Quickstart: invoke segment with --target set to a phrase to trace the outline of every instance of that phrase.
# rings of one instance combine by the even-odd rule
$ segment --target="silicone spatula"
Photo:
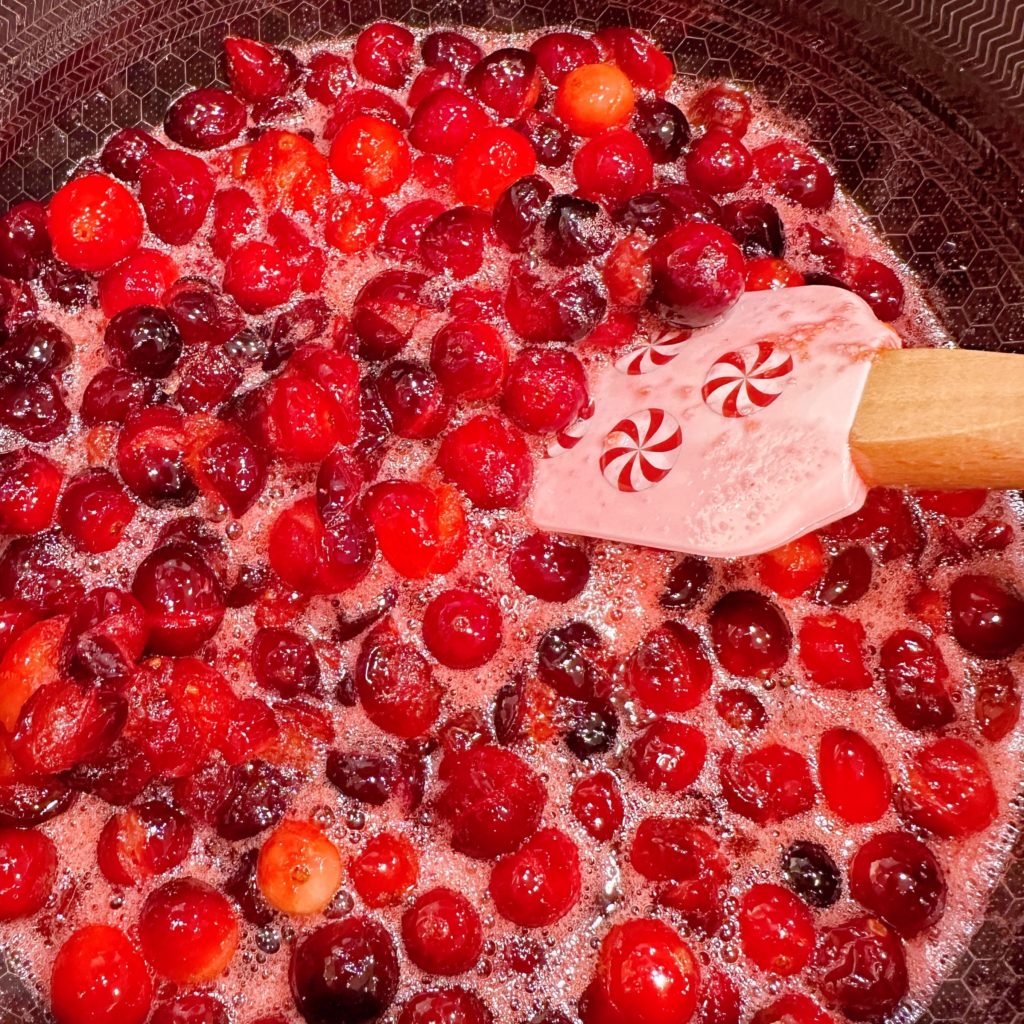
[[[809,286],[745,294],[723,320],[691,334],[664,329],[618,359],[593,385],[589,409],[551,443],[537,470],[532,510],[535,523],[543,529],[718,557],[735,557],[765,552],[858,510],[872,484],[947,489],[1024,487],[1024,359],[1019,355],[947,349],[903,349],[898,334],[876,319],[864,300],[838,287]]]

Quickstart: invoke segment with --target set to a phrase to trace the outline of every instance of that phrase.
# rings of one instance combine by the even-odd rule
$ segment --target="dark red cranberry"
[[[456,589],[442,592],[430,602],[423,615],[422,630],[424,642],[432,655],[443,664],[451,668],[467,669],[482,666],[496,654],[502,639],[502,616],[497,603],[489,597],[472,590]]]
[[[523,340],[535,343],[556,341],[573,342],[582,340],[594,330],[604,317],[607,310],[607,301],[592,281],[572,274],[554,282],[541,280],[519,263],[511,269],[509,285],[504,299],[504,311],[510,325]]]
[[[241,133],[246,123],[246,112],[242,103],[233,95],[217,88],[200,88],[187,93],[172,104],[165,117],[164,128],[170,140],[188,149],[203,151],[221,147],[232,141]]]
[[[707,560],[698,556],[684,556],[669,574],[666,585],[659,598],[659,603],[664,607],[681,610],[693,608],[704,595],[710,582],[712,574],[711,567]]]
[[[296,351],[309,343],[320,340],[327,333],[331,318],[330,309],[321,297],[313,297],[300,301],[275,317],[271,331],[269,349],[262,366],[265,371],[272,372],[284,364]]]
[[[363,753],[332,751],[327,756],[326,777],[343,795],[364,804],[375,806],[383,806],[393,794],[398,783],[398,766],[394,760],[385,756]]]
[[[599,30],[595,38],[599,45],[605,48],[618,66],[630,79],[634,86],[660,93],[664,92],[672,82],[674,71],[672,60],[641,30],[623,27],[610,27]]]
[[[51,300],[66,310],[78,310],[90,305],[95,305],[94,287],[90,278],[85,272],[53,260],[43,269],[40,280],[44,291]]]
[[[712,609],[710,615],[711,638],[717,657],[724,668],[735,675],[765,677],[781,667],[787,660],[792,640],[790,627],[779,607],[763,596],[752,591],[735,591],[722,597]]]
[[[852,546],[845,549],[829,562],[824,576],[815,593],[815,600],[830,606],[843,606],[854,603],[866,594],[870,586],[873,568],[871,558],[865,549],[859,546]]]
[[[65,432],[70,420],[70,413],[66,406],[60,386],[51,378],[46,377],[37,379],[15,378],[0,383],[0,424],[14,430],[29,441],[42,442],[53,440]]]
[[[570,352],[558,349],[536,347],[523,350],[510,367],[501,405],[510,420],[525,431],[535,434],[553,433],[564,429],[574,423],[588,402],[585,370],[577,357]]]
[[[77,793],[63,782],[51,780],[33,783],[14,781],[0,783],[0,827],[28,828],[54,818],[65,812],[75,801]]]
[[[113,361],[122,368],[146,377],[159,379],[169,376],[182,352],[182,338],[171,316],[163,309],[153,306],[134,306],[119,313],[108,323],[104,337],[106,348]]]
[[[715,200],[705,193],[689,185],[680,183],[660,185],[658,192],[666,197],[676,209],[681,221],[695,220],[706,224],[718,224],[721,218],[721,209]]]
[[[210,283],[198,278],[183,278],[171,287],[165,299],[165,307],[177,326],[185,345],[221,345],[227,342],[244,327],[244,320],[236,305]]]
[[[952,634],[960,645],[970,653],[985,658],[1003,658],[1016,651],[1024,640],[1024,601],[1013,591],[995,577],[979,574],[967,574],[956,578],[950,588],[950,609]]]
[[[574,700],[591,701],[603,687],[605,675],[599,664],[601,645],[600,637],[592,627],[577,620],[545,631],[538,644],[538,674],[540,679],[561,695]]]
[[[411,32],[403,26],[378,21],[364,29],[357,38],[353,53],[353,63],[358,73],[370,81],[388,88],[398,89],[407,83],[412,66],[415,40]]]
[[[533,533],[518,543],[509,558],[509,568],[511,577],[518,587],[527,593],[544,601],[564,603],[577,596],[586,587],[590,574],[590,558],[581,547],[569,541],[543,533]]]
[[[835,185],[831,171],[823,161],[804,146],[791,140],[782,140],[760,147],[753,155],[754,165],[760,179],[768,184],[783,196],[811,209],[820,209],[829,205],[834,197]]]
[[[554,189],[545,179],[537,175],[531,175],[520,179],[508,187],[497,200],[492,216],[494,234],[512,251],[522,251],[529,248],[536,237],[537,230],[547,218],[550,200]]]
[[[678,225],[681,221],[679,210],[665,195],[659,192],[643,192],[631,198],[614,212],[613,220],[630,231],[638,230],[653,238],[659,238]]]
[[[935,925],[942,916],[946,903],[947,887],[943,872],[935,856],[925,843],[906,832],[885,832],[872,837],[859,848],[852,859],[849,872],[851,896],[871,913],[876,915],[907,939]]]
[[[174,395],[176,402],[186,412],[191,413],[215,409],[227,401],[235,392],[242,379],[243,369],[239,364],[229,357],[224,349],[192,349],[187,352],[179,365],[179,383]]]
[[[35,318],[38,314],[38,305],[34,293],[27,283],[13,281],[0,276],[0,332],[8,333],[22,322]]]
[[[284,696],[292,696],[299,693],[317,693],[320,686],[320,666],[312,645],[309,641],[290,630],[279,628],[258,629],[253,638],[250,657],[255,678],[259,684]]]
[[[467,898],[459,893],[447,888],[435,888],[420,895],[412,906],[403,914],[401,923],[403,943],[410,958],[417,967],[432,974],[454,976],[469,970],[476,963],[482,948],[482,930],[479,915]]]
[[[378,89],[355,89],[345,93],[335,107],[324,128],[324,136],[331,140],[346,123],[360,116],[372,116],[389,123],[403,131],[410,126],[410,118],[406,107],[394,98]]]
[[[443,30],[430,33],[423,38],[420,49],[423,61],[429,67],[447,67],[461,74],[466,72],[483,57],[483,50],[477,44],[461,33],[450,30]]]
[[[532,109],[527,111],[515,124],[515,128],[529,141],[534,150],[538,164],[547,167],[561,167],[567,162],[572,151],[572,136],[566,126],[553,115]]]
[[[84,588],[78,575],[68,565],[67,551],[53,532],[32,537],[16,537],[7,546],[0,557],[0,597],[10,599],[17,597],[26,600],[36,609],[51,615],[71,612],[82,599]]]
[[[768,715],[761,701],[753,694],[741,688],[729,688],[721,692],[715,702],[715,710],[719,717],[732,728],[745,733],[757,732],[767,724]]]
[[[825,908],[833,905],[839,898],[842,886],[840,870],[833,859],[822,845],[808,841],[796,841],[784,851],[782,859],[782,876],[787,885],[808,904],[817,908]]]
[[[160,1003],[154,1008],[148,1024],[230,1024],[230,1014],[222,1001],[209,992],[193,992],[181,994],[168,1001]],[[264,1024],[274,1024],[265,1020]]]
[[[805,758],[795,751],[776,743],[757,748],[738,758],[732,749],[724,755],[720,763],[720,776],[723,794],[728,804],[733,811],[759,824],[781,821],[810,809],[815,802],[816,790]]]
[[[11,206],[0,218],[0,275],[20,281],[27,281],[36,278],[51,254],[50,240],[46,225],[46,212],[42,204],[32,201],[25,201]]]
[[[317,475],[317,506],[322,517],[326,519],[334,512],[345,511],[351,507],[365,483],[365,474],[357,461],[346,449],[339,447],[330,454],[321,465]]]
[[[140,178],[144,165],[150,156],[164,148],[149,132],[140,128],[125,128],[115,133],[106,143],[101,154],[100,161],[104,169],[122,181],[137,184]]]
[[[865,916],[854,918],[824,930],[812,961],[812,969],[815,983],[827,1003],[837,1007],[852,1020],[877,1020],[892,1012],[906,995],[909,987],[903,945],[898,936],[877,918]]]
[[[231,767],[226,791],[216,810],[215,829],[221,837],[235,841],[249,838],[277,824],[284,815],[290,795],[288,784],[280,770],[264,761],[256,760]]]
[[[571,195],[560,195],[551,200],[544,224],[544,257],[555,266],[562,267],[579,266],[593,260],[608,250],[613,240],[607,218],[597,204]]]
[[[439,381],[430,369],[420,364],[398,359],[390,364],[377,377],[377,389],[387,411],[393,431],[399,437],[422,439],[436,436],[450,420],[451,411]]]
[[[442,86],[429,94],[418,104],[412,116],[409,137],[411,144],[423,152],[448,157],[455,157],[469,141],[490,124],[491,119],[478,102],[458,89],[448,86]]]
[[[786,247],[785,229],[776,207],[766,202],[748,200],[728,203],[721,207],[721,225],[732,234],[747,260],[771,255],[780,259],[784,254]]]
[[[120,543],[124,531],[135,516],[136,506],[114,475],[105,469],[93,469],[80,474],[70,482],[61,498],[58,519],[65,534],[78,549],[93,553],[109,551]]]
[[[224,43],[228,76],[235,94],[250,102],[270,101],[284,95],[290,88],[298,72],[298,61],[293,53],[248,38],[229,36]]]
[[[530,50],[537,60],[539,67],[548,81],[557,86],[568,73],[581,65],[599,63],[601,59],[599,49],[592,39],[575,32],[564,31],[547,33],[541,36],[531,44]]]
[[[383,360],[398,354],[408,341],[415,324],[428,307],[423,295],[423,289],[428,279],[425,274],[398,270],[386,270],[368,281],[355,298],[352,325],[359,343],[359,353],[364,359]]]
[[[405,1002],[397,1019],[397,1024],[445,1024],[456,1021],[460,1024],[494,1024],[493,1015],[477,994],[464,988],[454,986],[419,991]]]
[[[646,144],[655,163],[670,163],[677,160],[690,141],[690,126],[683,112],[674,104],[660,97],[640,98],[637,103],[632,124],[633,129]]]
[[[457,319],[443,326],[434,337],[431,346],[430,365],[448,396],[453,399],[479,400],[492,397],[498,393],[505,381],[508,363],[507,344],[496,328],[487,323],[473,320]]]
[[[477,272],[483,264],[485,237],[490,224],[489,219],[484,212],[474,207],[459,206],[440,214],[426,226],[420,240],[420,251],[425,264],[436,271],[449,273],[456,278],[465,278]]]
[[[354,83],[354,76],[351,64],[346,56],[328,51],[319,51],[308,60],[304,89],[309,98],[328,106],[336,104]]]
[[[466,76],[466,86],[481,102],[502,118],[514,119],[519,117],[536,104],[541,89],[541,77],[538,72],[536,58],[530,52],[516,48],[503,48],[494,51],[484,57],[470,69]]]
[[[911,630],[899,630],[889,636],[880,650],[880,666],[894,715],[907,728],[915,730],[936,730],[954,720],[955,710],[945,683],[949,674],[940,651],[933,641],[922,634]]]
[[[582,761],[604,753],[611,749],[617,735],[619,723],[618,715],[609,704],[587,706],[576,716],[570,729],[565,736],[566,745],[573,754]]]
[[[205,162],[196,156],[178,151],[162,150],[151,155],[144,165],[140,179],[140,198],[151,231],[161,240],[173,245],[182,245],[191,240],[203,223],[215,190],[213,179]]]
[[[289,976],[292,995],[299,1012],[309,1024],[337,1024],[341,1021],[368,1021],[383,1016],[394,1001],[399,981],[399,964],[393,939],[382,925],[367,917],[353,916],[322,925],[304,935],[293,950]]]
[[[738,86],[730,83],[720,83],[705,87],[697,96],[690,107],[691,118],[696,124],[709,129],[715,128],[727,130],[739,137],[744,135],[749,125],[752,115],[751,103],[745,91]]]
[[[176,410],[162,406],[147,406],[130,415],[121,433],[118,444],[117,459],[120,475],[131,491],[147,504],[157,507],[168,505],[186,508],[195,499],[198,493],[194,480],[185,465],[184,419]]]
[[[843,278],[844,284],[868,303],[876,317],[887,322],[897,319],[903,310],[904,298],[904,289],[899,276],[888,266],[870,257],[853,258],[847,265]]]
[[[420,251],[420,241],[426,228],[444,209],[440,203],[433,199],[414,200],[395,212],[385,224],[379,246],[382,252],[408,259],[418,258]]]
[[[438,464],[444,477],[462,490],[476,507],[484,509],[519,508],[525,501],[532,483],[533,467],[530,453],[523,437],[516,427],[491,414],[480,414],[466,421],[444,436],[438,454]]]

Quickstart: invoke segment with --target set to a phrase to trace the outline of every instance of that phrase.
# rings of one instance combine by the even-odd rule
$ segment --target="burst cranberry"
[[[27,448],[20,448],[0,455],[0,531],[9,534],[33,534],[48,528],[53,521],[57,498],[63,482],[63,472],[45,457]]]
[[[482,931],[479,916],[471,903],[461,894],[450,889],[436,888],[420,895],[412,906],[403,914],[401,923],[403,940],[407,953],[416,966],[429,973],[450,976],[460,974],[468,970],[476,963],[482,949]]]
[[[234,841],[248,839],[277,824],[284,815],[290,796],[288,783],[280,770],[265,761],[257,760],[234,764],[228,773],[223,787],[215,787],[215,805],[213,809],[213,823],[220,837]],[[233,721],[228,727],[229,733],[238,723]]]
[[[16,641],[38,619],[30,604],[19,597],[5,600],[0,600],[0,673],[4,672],[2,665],[3,657]],[[0,721],[4,717],[0,712]]]
[[[465,73],[483,57],[483,52],[477,44],[461,33],[449,30],[443,30],[430,33],[423,38],[421,45],[421,52],[424,63],[429,67],[439,67],[448,68],[460,74]]]
[[[508,363],[507,345],[498,331],[492,325],[483,322],[459,319],[446,324],[433,338],[430,356],[431,367],[449,397],[476,400],[493,397],[500,390],[506,375]]]
[[[422,292],[428,279],[424,274],[389,269],[371,278],[356,296],[352,324],[359,343],[359,355],[370,360],[383,360],[398,354],[408,342],[415,327],[428,309],[428,300]]]
[[[630,692],[648,709],[659,714],[682,712],[695,708],[711,684],[711,668],[698,637],[691,630],[679,623],[670,622],[650,630],[631,655],[626,665],[626,684]]]
[[[707,744],[703,734],[697,729],[687,724],[666,719],[658,719],[633,742],[628,755],[630,768],[637,779],[650,789],[678,793],[686,791],[696,780],[702,769],[706,758]]]
[[[22,829],[0,828],[0,920],[9,920],[32,915],[43,907],[51,893],[56,876],[57,856],[54,844],[46,835],[33,829]]]
[[[998,800],[986,762],[976,748],[962,740],[948,738],[936,741],[918,753],[908,767],[907,784],[899,795],[898,806],[913,823],[940,836],[960,838],[980,831],[989,825],[995,816],[998,806]]]
[[[438,455],[438,464],[446,479],[461,489],[475,506],[484,509],[517,508],[523,504],[529,492],[533,474],[532,460],[524,439],[516,428],[495,415],[481,414],[466,421],[444,436]]]
[[[183,245],[193,237],[202,225],[214,194],[215,186],[207,165],[198,157],[178,151],[164,150],[153,154],[145,163],[140,180],[140,196],[150,230],[161,240],[173,245]]]
[[[411,32],[403,26],[382,22],[377,22],[363,30],[357,38],[353,53],[354,66],[359,74],[370,81],[396,90],[406,84],[411,70],[415,40]]]
[[[690,116],[695,123],[708,129],[722,129],[733,133],[737,138],[741,138],[746,132],[752,117],[752,110],[749,98],[743,89],[730,83],[719,83],[704,88],[696,97],[690,107]]]
[[[940,651],[933,641],[920,633],[910,630],[900,630],[890,635],[881,648],[880,665],[894,715],[905,727],[916,730],[934,730],[950,723],[955,718],[955,710],[945,684],[948,672]]]
[[[743,897],[739,918],[740,938],[744,954],[762,970],[770,973],[788,976],[801,970],[809,960],[815,946],[815,931],[812,916],[804,903],[781,886],[761,883],[752,887]]]
[[[466,548],[467,530],[464,511],[455,490],[447,487],[432,488],[422,483],[411,481],[385,481],[368,491],[365,506],[384,556],[397,571],[406,577],[416,578],[449,572],[459,562]]]
[[[675,326],[698,327],[712,322],[734,305],[743,290],[744,271],[742,255],[732,238],[726,231],[714,225],[689,222],[675,228],[658,241],[651,251],[652,292],[650,303],[653,310]]]
[[[312,645],[293,631],[279,628],[265,628],[257,631],[252,642],[251,660],[254,676],[259,684],[284,696],[292,696],[299,693],[317,694],[320,684],[320,666]]]
[[[809,905],[819,908],[829,907],[838,900],[842,888],[840,871],[834,860],[821,845],[807,841],[798,841],[786,849],[782,858],[782,874],[787,885]]]
[[[689,183],[704,192],[713,195],[735,192],[742,188],[750,178],[753,171],[753,162],[750,152],[736,136],[725,130],[714,128],[709,130],[691,146],[686,158],[686,172]]]
[[[499,914],[520,927],[535,928],[548,926],[564,917],[579,900],[581,884],[579,857],[575,844],[562,832],[555,829],[544,829],[533,836],[517,851],[499,860],[492,871],[488,889]]]
[[[432,600],[424,614],[422,627],[424,641],[429,651],[443,664],[449,667],[463,669],[479,667],[487,662],[498,652],[502,638],[502,617],[496,602],[484,595],[471,590],[459,589],[444,591]]]
[[[824,687],[850,691],[864,689],[871,685],[871,676],[864,664],[864,630],[861,623],[838,614],[820,616],[808,616],[801,625],[799,633],[799,658],[810,679]]]
[[[24,321],[34,319],[38,313],[38,303],[32,290],[27,283],[11,281],[0,276],[0,329],[6,333],[15,328]]]
[[[729,882],[728,864],[715,839],[707,832],[682,818],[648,817],[640,822],[630,849],[630,864],[645,878],[656,883],[657,902],[678,911],[689,922],[712,932],[720,926],[723,916],[722,905]]]
[[[541,280],[533,275],[521,264],[515,264],[511,270],[509,286],[505,296],[504,311],[509,323],[517,334],[526,341],[536,343],[557,341],[568,342],[579,341],[591,334],[605,315],[608,304],[593,282],[573,274],[554,282]]]
[[[144,961],[126,935],[116,928],[105,925],[90,925],[73,932],[60,948],[53,963],[50,993],[51,1010],[58,1024],[143,1024],[149,1015],[152,997],[152,983]]]
[[[828,206],[834,197],[835,186],[831,171],[822,160],[805,147],[791,140],[783,140],[760,147],[754,154],[754,163],[759,178],[780,194],[810,209],[820,209]]]
[[[904,289],[899,277],[890,267],[870,257],[852,258],[847,266],[843,280],[848,287],[868,303],[876,317],[886,322],[896,320],[903,311],[904,297]]]
[[[511,579],[525,592],[544,601],[563,603],[574,598],[586,587],[590,574],[590,559],[582,548],[568,541],[546,534],[534,533],[521,540],[511,554],[509,564]]]
[[[1015,652],[1024,640],[1024,603],[1016,593],[992,576],[977,574],[966,574],[955,579],[950,589],[950,608],[952,633],[960,645],[970,653],[985,658],[1005,657]]]
[[[207,884],[191,878],[181,878],[164,884],[150,893],[143,906],[139,918],[139,936],[144,956],[159,974],[180,984],[192,984],[213,980],[224,971],[234,954],[238,941],[238,925],[235,913],[227,899]]]
[[[598,957],[596,977],[598,991],[615,1015],[611,1019],[626,1024],[677,1024],[688,1021],[696,1008],[699,983],[698,963],[690,948],[673,928],[658,919],[634,918],[615,925],[604,937]]]
[[[614,129],[602,133],[586,143],[577,153],[573,163],[573,170],[581,195],[615,206],[650,188],[653,180],[653,162],[648,148],[640,137],[628,129]]]
[[[721,692],[715,702],[715,710],[719,717],[732,728],[745,733],[752,733],[760,730],[767,724],[768,716],[764,706],[758,698],[751,693],[741,688],[729,688]]]
[[[817,601],[832,606],[842,606],[856,602],[867,593],[870,586],[873,568],[871,558],[863,547],[852,546],[845,549],[832,559],[827,568],[815,595]]]
[[[1015,677],[1006,665],[989,665],[982,669],[975,683],[975,717],[981,734],[990,741],[997,741],[1009,736],[1020,717],[1021,695]]]
[[[352,915],[344,920],[327,923],[303,936],[292,952],[289,978],[293,998],[299,1012],[309,1024],[334,1024],[339,1021],[368,1021],[384,1015],[394,1000],[399,982],[399,964],[393,940],[386,929],[374,920]]]
[[[398,768],[394,760],[386,757],[369,754],[332,751],[328,754],[326,773],[328,780],[344,795],[361,803],[380,807],[389,800],[398,785]]]
[[[460,206],[440,214],[426,226],[420,240],[420,252],[426,265],[437,272],[446,272],[457,278],[465,278],[477,272],[483,263],[485,237],[490,221],[486,214],[472,207]]]
[[[304,82],[304,90],[309,98],[325,105],[330,106],[338,102],[354,83],[354,77],[350,62],[345,56],[328,51],[320,51],[312,56],[307,65],[307,72]]]
[[[769,257],[754,259],[748,262],[745,277],[745,291],[773,290],[782,288],[799,287],[807,283],[805,276],[790,266],[786,261]]]
[[[64,185],[51,199],[47,211],[47,227],[55,257],[77,269],[91,271],[102,271],[134,252],[138,247],[143,228],[142,214],[135,199],[125,187],[113,179],[101,174],[87,174]]]
[[[64,433],[70,421],[70,413],[65,403],[60,386],[51,378],[34,379],[10,379],[0,384],[0,424],[17,432],[27,440],[39,443],[52,440]]]
[[[592,702],[605,687],[606,679],[600,660],[601,642],[599,635],[592,627],[582,622],[571,622],[545,631],[537,646],[538,659],[537,672],[540,679],[562,696],[575,700]]]
[[[247,101],[252,102],[270,99],[284,95],[288,90],[295,76],[296,62],[294,56],[289,53],[248,38],[228,36],[224,42],[227,70],[233,91]]]
[[[786,663],[792,638],[789,626],[781,610],[766,598],[752,591],[734,591],[721,598],[712,609],[710,615],[710,627],[712,643],[719,661],[725,669],[735,675],[765,678]]]
[[[118,812],[108,820],[98,838],[97,862],[103,875],[115,885],[134,886],[174,868],[187,857],[193,838],[193,828],[189,819],[180,811],[165,802],[154,800]]]
[[[269,224],[273,234],[275,219],[286,223],[289,215],[299,212],[306,213],[314,220],[320,215],[327,200],[331,185],[329,163],[322,153],[304,136],[288,131],[273,129],[262,133],[246,158],[245,177],[261,195],[267,207],[276,211],[270,218]]]
[[[790,598],[798,597],[819,581],[824,570],[824,555],[820,540],[813,532],[759,557],[757,561],[757,571],[761,582],[781,597]]]
[[[411,161],[407,143],[401,132],[391,124],[376,117],[363,115],[354,118],[343,125],[332,143],[330,157],[331,169],[339,180],[361,186],[372,196],[381,197],[389,195],[398,190],[411,173]]]
[[[13,638],[8,638],[8,646],[0,666],[0,721],[7,732],[14,730],[20,712],[26,701],[41,683],[55,679],[59,670],[58,665],[68,621],[68,616],[56,616],[38,621],[39,616],[27,602],[11,607],[14,597],[7,604],[8,613],[17,616],[21,628]]]
[[[574,817],[593,838],[602,842],[610,840],[621,825],[624,815],[623,801],[614,777],[608,772],[603,771],[583,778],[574,786],[570,799],[570,808]]]
[[[887,562],[900,557],[918,552],[924,539],[903,492],[873,487],[860,511],[829,526],[825,532],[827,536],[839,540],[871,540],[883,561]]]
[[[363,903],[368,907],[377,908],[398,904],[415,887],[419,871],[418,857],[410,841],[400,834],[382,833],[370,839],[351,863],[349,871],[353,886]]]
[[[739,757],[731,749],[722,757],[720,763],[720,780],[726,801],[732,810],[760,824],[781,821],[806,811],[814,805],[816,792],[806,759],[795,751],[776,743],[755,749]]]
[[[865,823],[878,820],[890,806],[892,787],[889,772],[881,756],[868,739],[852,730],[838,728],[825,731],[820,740],[818,762],[819,776],[824,797],[830,809],[845,821],[853,823]]]
[[[432,92],[421,101],[413,113],[409,133],[409,140],[417,149],[430,154],[452,157],[456,156],[467,143],[490,124],[490,118],[476,101],[455,88],[444,86]]]
[[[467,143],[456,157],[453,172],[455,194],[460,203],[492,209],[500,195],[515,181],[533,173],[536,165],[536,157],[530,143],[517,131],[504,127],[491,127],[481,131]]]
[[[191,91],[174,102],[167,111],[164,123],[165,132],[170,140],[188,149],[203,151],[218,148],[227,144],[237,137],[246,125],[246,113],[243,104],[231,94],[216,88],[204,88]]]
[[[113,475],[103,468],[86,471],[70,481],[62,496],[58,512],[58,519],[62,529],[75,546],[90,553],[98,553],[110,550],[119,544],[125,530],[135,516],[136,506]]]
[[[342,860],[337,848],[316,825],[301,821],[285,821],[274,830],[260,849],[256,877],[260,891],[271,906],[285,913],[304,915],[321,913],[330,903],[342,882]]]
[[[865,916],[848,920],[824,931],[812,962],[815,983],[828,1004],[836,1006],[852,1020],[871,1020],[883,1018],[894,1010],[908,992],[908,978],[903,946],[898,936],[877,918]]]
[[[0,274],[13,279],[26,281],[36,277],[51,254],[51,244],[46,225],[46,211],[40,203],[27,201],[12,205],[0,218]]]
[[[10,541],[0,556],[0,598],[20,597],[26,600],[38,611],[51,615],[66,613],[74,609],[85,590],[78,575],[67,566],[67,551],[53,533],[32,537],[19,537]]]
[[[748,268],[748,279],[751,275],[754,264],[762,257],[780,258],[785,254],[786,240],[784,225],[776,207],[766,202],[752,201],[736,201],[724,205],[721,209],[721,225],[731,233],[747,259],[753,261]],[[803,277],[783,264],[790,273],[802,281]],[[776,265],[765,260],[764,270]]]

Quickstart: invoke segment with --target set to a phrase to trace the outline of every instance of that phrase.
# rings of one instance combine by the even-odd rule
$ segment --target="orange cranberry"
[[[268,903],[284,913],[305,915],[319,913],[329,904],[340,886],[342,878],[342,861],[337,847],[315,824],[289,820],[282,823],[271,833],[262,846],[257,863],[257,883]]]
[[[580,66],[569,72],[561,83],[555,102],[555,112],[576,134],[588,137],[599,134],[602,130],[626,125],[634,110],[635,103],[633,86],[625,73],[614,65],[594,63]]]
[[[408,178],[411,172],[411,159],[408,145],[402,132],[392,124],[373,116],[360,115],[345,123],[335,137],[330,150],[330,167],[339,180],[361,186],[374,197],[383,197],[396,192]]]

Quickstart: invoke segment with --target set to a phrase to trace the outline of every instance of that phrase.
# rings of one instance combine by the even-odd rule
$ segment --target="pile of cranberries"
[[[778,134],[748,93],[729,83],[684,83],[653,41],[625,27],[498,40],[381,23],[304,57],[245,38],[226,40],[228,90],[202,87],[174,100],[160,132],[123,129],[46,203],[19,202],[0,217],[0,941],[24,954],[59,1024],[361,1024],[378,1019],[405,1024],[807,1024],[881,1019],[926,982],[920,954],[941,937],[945,913],[974,913],[958,891],[1008,798],[1020,705],[1014,658],[1024,639],[1024,603],[1010,580],[1018,559],[1010,505],[985,493],[873,493],[858,514],[764,556],[726,564],[537,533],[528,520],[534,460],[587,406],[590,375],[660,323],[689,331],[720,318],[745,290],[834,283],[860,294],[885,321],[901,316],[904,286],[852,233],[830,169],[806,144]]]

